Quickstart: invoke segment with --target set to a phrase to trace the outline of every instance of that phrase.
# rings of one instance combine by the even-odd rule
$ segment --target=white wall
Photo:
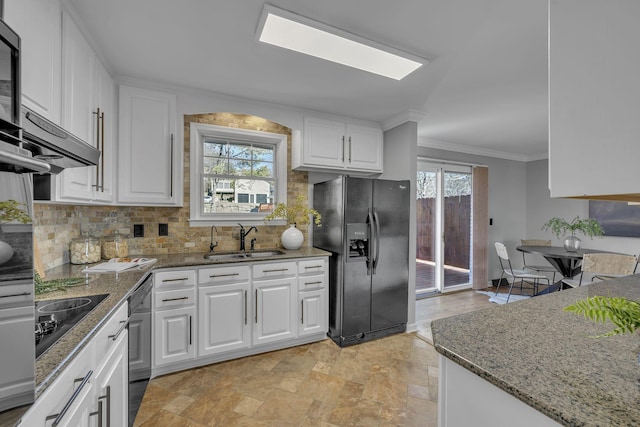
[[[548,164],[546,160],[541,160],[527,163],[527,170],[526,209],[527,213],[526,234],[527,238],[538,238],[551,239],[554,245],[562,245],[562,241],[558,239],[549,232],[541,231],[542,225],[550,218],[556,216],[570,220],[578,215],[582,218],[589,218],[588,201],[559,198],[551,198],[547,183],[548,177]],[[636,255],[640,252],[640,238],[624,237],[606,237],[592,239],[578,235],[582,240],[583,247],[631,254]]]
[[[493,224],[489,228],[489,280],[499,278],[501,270],[497,256],[493,247],[493,242],[499,241],[506,244],[516,261],[522,261],[515,250],[515,246],[520,244],[520,239],[525,236],[526,224],[526,192],[527,188],[526,163],[518,161],[495,158],[418,146],[417,155],[430,158],[472,164],[488,166],[489,176],[489,203],[488,208],[489,218],[493,218]]]
[[[416,203],[415,196],[416,192],[417,156],[417,122],[407,122],[384,132],[384,172],[380,177],[381,179],[398,180],[409,180],[411,184],[410,210],[409,223],[409,236],[416,236]],[[416,278],[416,238],[410,238],[409,240],[408,313],[407,326],[408,330],[415,330],[415,300]]]

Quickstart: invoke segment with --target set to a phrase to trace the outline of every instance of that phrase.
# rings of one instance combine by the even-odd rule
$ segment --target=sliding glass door
[[[438,164],[419,160],[417,176],[417,193],[416,208],[417,212],[416,291],[417,297],[426,296],[435,292],[443,292],[470,287],[471,217],[471,187],[472,180],[471,167],[458,165]]]

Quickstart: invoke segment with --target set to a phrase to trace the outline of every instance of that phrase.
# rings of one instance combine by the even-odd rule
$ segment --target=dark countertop
[[[81,272],[88,266],[99,264],[79,265],[67,264],[47,270],[45,280],[79,277],[84,277],[89,281],[84,285],[69,287],[66,291],[58,291],[36,295],[36,300],[43,300],[109,293],[109,296],[36,360],[35,367],[36,399],[70,362],[122,302],[126,301],[130,293],[152,270],[160,268],[179,268],[234,263],[243,263],[267,261],[278,261],[287,259],[324,256],[331,256],[330,252],[310,247],[303,247],[298,250],[282,250],[285,254],[261,258],[230,260],[208,260],[204,258],[205,253],[149,255],[143,257],[157,259],[157,262],[140,270],[129,270],[118,273],[117,278],[115,273],[87,274]],[[10,420],[19,418],[29,407],[24,407],[0,413],[0,426],[13,425]]]
[[[590,337],[613,330],[611,322],[601,324],[562,310],[566,306],[595,295],[620,296],[640,302],[640,274],[554,293],[461,315],[433,321],[432,329],[435,348],[441,354],[565,426],[640,426],[640,365],[638,357],[640,353],[640,333],[594,339]]]

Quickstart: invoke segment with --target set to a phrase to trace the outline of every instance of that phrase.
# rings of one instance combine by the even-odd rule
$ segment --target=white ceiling
[[[68,0],[83,22],[98,51],[114,75],[147,79],[247,98],[381,122],[413,109],[425,112],[425,117],[417,127],[421,144],[526,160],[545,156],[547,148],[547,0],[404,0],[397,2],[386,0],[270,0],[270,4],[428,59],[430,63],[401,81],[396,81],[257,42],[254,34],[265,1],[259,0]]]

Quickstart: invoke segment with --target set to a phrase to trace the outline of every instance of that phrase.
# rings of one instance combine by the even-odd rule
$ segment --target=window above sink
[[[270,212],[275,204],[286,201],[287,193],[287,135],[191,122],[190,145],[191,150],[190,165],[191,193],[190,210],[191,214],[190,221],[191,226],[226,225],[234,225],[239,222],[250,224],[263,224],[264,217]]]

